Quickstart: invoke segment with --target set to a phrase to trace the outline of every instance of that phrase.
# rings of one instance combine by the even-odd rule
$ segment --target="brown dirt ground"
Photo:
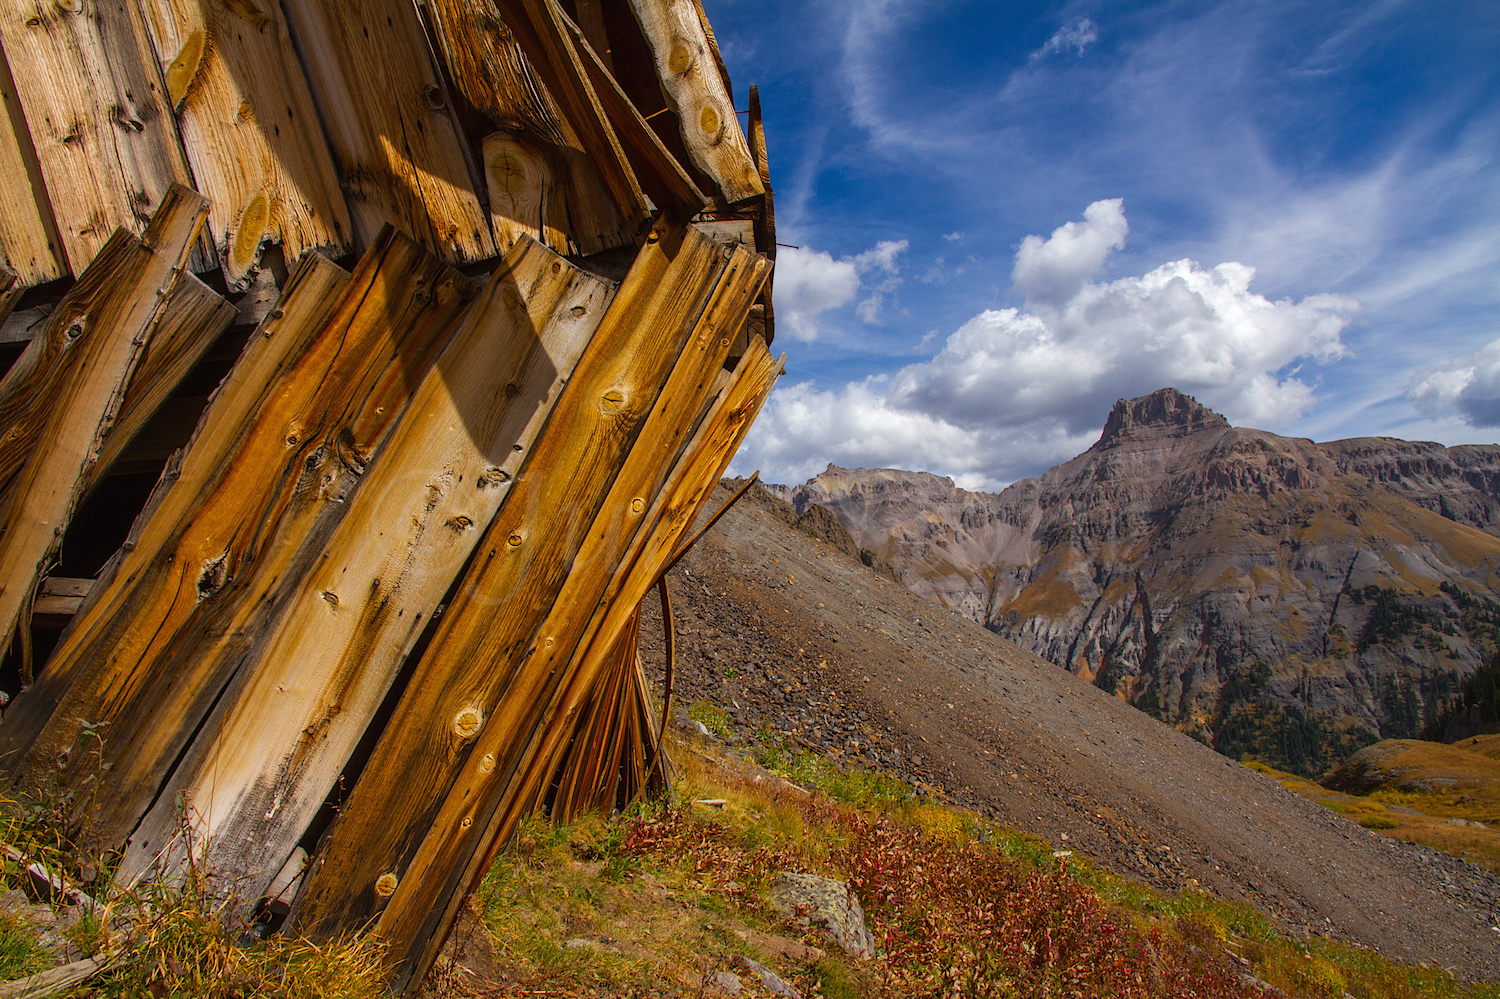
[[[670,576],[678,645],[676,695],[684,703],[703,696],[730,711],[742,734],[763,723],[854,764],[895,771],[947,798],[1166,890],[1199,886],[1222,897],[1249,902],[1293,935],[1317,933],[1375,948],[1394,958],[1442,967],[1469,979],[1500,981],[1500,880],[1482,868],[1440,852],[1382,838],[1156,721],[1071,674],[969,622],[930,604],[826,542],[801,533],[768,510],[744,502],[712,529]],[[650,614],[642,638],[649,671],[660,677],[660,618]]]

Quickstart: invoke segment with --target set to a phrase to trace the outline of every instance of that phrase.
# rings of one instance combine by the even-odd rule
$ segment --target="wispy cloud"
[[[1032,60],[1072,50],[1081,57],[1090,45],[1097,41],[1099,36],[1098,25],[1088,17],[1080,17],[1065,25],[1052,35],[1044,45],[1032,54]]]

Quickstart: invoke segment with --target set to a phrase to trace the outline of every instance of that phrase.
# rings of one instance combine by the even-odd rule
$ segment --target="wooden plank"
[[[702,209],[709,201],[628,97],[602,59],[586,41],[581,30],[564,18],[564,24],[572,36],[600,105],[618,135],[643,188],[659,209],[676,211],[683,217],[689,217]]]
[[[39,284],[64,276],[69,272],[62,258],[61,245],[32,143],[4,54],[0,51],[0,99],[4,106],[0,114],[0,257],[16,276],[21,287]]]
[[[453,80],[471,104],[483,111],[503,132],[484,138],[482,158],[495,237],[499,249],[506,250],[523,231],[559,252],[589,255],[633,242],[640,226],[627,224],[573,129],[508,31],[493,0],[430,0],[428,7]]]
[[[709,219],[693,223],[694,227],[707,236],[725,245],[744,245],[751,248],[755,247],[754,221],[747,219]]]
[[[765,193],[712,49],[705,34],[694,0],[630,0],[631,7],[649,41],[658,74],[670,106],[677,113],[683,143],[697,168],[713,179],[725,201],[731,204]]]
[[[541,146],[522,137],[496,133],[483,140],[483,158],[490,200],[491,219],[498,245],[508,248],[523,234],[531,236],[558,252],[588,256],[632,241],[614,205],[603,188],[591,161],[582,152],[567,146]]]
[[[24,289],[18,282],[16,274],[0,262],[0,328],[4,327],[20,297]]]
[[[82,484],[113,421],[149,326],[162,307],[161,297],[184,264],[206,215],[207,204],[198,194],[176,185],[169,188],[141,241],[120,232],[49,318],[47,334],[33,341],[0,384],[0,415],[10,427],[0,448],[0,467],[16,464],[16,454],[25,456],[9,485],[4,513],[0,517],[0,636],[8,641],[27,597],[56,546],[80,495]],[[29,403],[32,412],[20,412],[18,406]]]
[[[174,121],[136,4],[89,0],[61,4],[22,0],[0,14],[0,35],[58,225],[67,261],[74,274],[83,271],[118,226],[139,234],[173,182],[191,185],[192,177],[178,140]]]
[[[515,246],[468,313],[460,330],[423,380],[405,417],[364,482],[349,512],[323,545],[322,556],[301,581],[286,613],[246,663],[215,711],[219,717],[178,766],[169,786],[192,802],[204,842],[215,842],[214,869],[241,874],[235,889],[251,903],[266,891],[270,876],[301,839],[380,705],[403,662],[514,485],[580,356],[604,315],[613,291],[610,283],[578,269],[529,239]],[[153,861],[181,819],[165,799],[135,834],[123,865],[132,872]],[[169,866],[187,859],[188,851],[174,847],[159,861]]]
[[[242,662],[270,632],[300,580],[316,564],[368,465],[447,338],[473,291],[467,279],[436,261],[408,238],[387,229],[365,257],[310,343],[268,390],[243,425],[228,428],[232,442],[208,441],[207,450],[227,453],[220,473],[200,472],[205,484],[187,508],[169,517],[154,510],[128,558],[146,549],[129,573],[118,570],[119,587],[110,611],[92,615],[89,629],[60,653],[86,661],[90,679],[76,680],[29,758],[39,762],[76,736],[76,718],[111,720],[111,739],[104,748],[110,794],[100,795],[93,818],[98,841],[117,847],[137,824],[166,775]],[[203,441],[201,432],[187,450],[184,464]],[[172,726],[151,723],[158,718],[173,718]]]
[[[0,728],[0,766],[11,774],[10,786],[22,788],[47,765],[46,755],[67,750],[78,733],[65,713],[53,722],[54,712],[66,696],[86,721],[106,710],[107,699],[81,696],[74,683],[89,675],[104,683],[108,673],[102,664],[114,645],[130,664],[142,658],[141,642],[149,641],[149,591],[176,571],[189,572],[193,548],[182,545],[183,560],[167,549],[180,529],[191,539],[194,512],[230,467],[230,458],[280,373],[301,356],[332,310],[350,275],[317,253],[305,256],[289,281],[279,309],[259,327],[246,346],[243,354],[211,399],[181,460],[164,474],[121,552],[104,569],[72,631],[64,635],[45,671],[12,703]],[[171,628],[172,615],[183,611],[168,602],[155,607],[156,620]],[[47,748],[33,750],[49,721],[56,730],[43,741]],[[132,623],[141,623],[148,631],[132,632]],[[212,532],[199,529],[198,536],[212,538]]]
[[[422,821],[423,837],[407,855],[371,852],[368,841],[360,848],[364,871],[378,875],[381,869],[398,872],[398,887],[381,913],[376,932],[400,963],[401,975],[419,975],[427,942],[435,932],[442,937],[455,914],[449,905],[469,888],[456,877],[473,842],[469,834],[477,823],[482,829],[487,812],[520,758],[539,711],[545,706],[612,575],[639,534],[654,497],[687,439],[729,346],[723,330],[741,321],[768,270],[764,262],[741,250],[734,254],[667,382],[602,502],[592,504],[597,511],[554,599],[525,629],[535,636],[517,646],[505,666],[506,686],[496,691],[493,676],[465,678],[446,689],[449,704],[479,706],[484,720],[466,757],[492,761],[492,768],[470,765],[455,768],[436,787],[451,785],[431,825]],[[356,876],[352,884],[369,884]]]
[[[639,231],[651,212],[636,174],[600,101],[569,28],[567,19],[555,0],[495,0],[495,5],[570,126],[613,199],[624,226],[631,232]]]
[[[369,0],[332,4],[316,0],[286,0],[284,6],[350,207],[357,244],[368,245],[384,223],[393,225],[445,260],[456,263],[484,260],[496,255],[487,220],[468,166],[462,138],[447,105],[446,92],[432,62],[425,34],[414,7],[408,0]]]
[[[710,53],[731,106],[734,101],[732,81],[719,49],[716,36],[703,5],[702,0],[692,0],[694,10],[696,14]]]
[[[614,568],[589,600],[565,603],[560,597],[552,614],[578,615],[589,620],[581,641],[530,667],[519,680],[541,681],[534,686],[517,682],[477,738],[469,756],[495,759],[493,770],[471,765],[460,771],[438,816],[375,929],[382,939],[408,949],[402,967],[409,981],[420,980],[435,960],[465,895],[474,888],[520,821],[538,806],[550,786],[560,755],[623,632],[701,510],[770,391],[781,365],[757,342],[741,363],[734,386],[721,397],[670,471],[633,543],[621,549]],[[413,935],[399,934],[394,914],[422,921]],[[429,913],[402,903],[406,884],[411,895],[428,899]],[[499,723],[514,717],[507,709],[525,717],[517,729]]]
[[[204,353],[235,318],[237,309],[191,274],[183,274],[172,288],[150,333],[125,393],[118,415],[84,481],[83,494],[91,491],[150,420]]]
[[[494,0],[427,0],[426,4],[437,39],[456,87],[470,104],[487,116],[499,130],[532,138],[545,144],[579,146],[578,137],[511,33]]]
[[[300,896],[299,932],[336,936],[347,927],[361,925],[387,900],[373,888],[385,872],[406,870],[404,860],[417,846],[410,831],[425,828],[459,769],[466,765],[476,732],[487,726],[501,691],[516,681],[517,671],[540,661],[530,650],[553,647],[566,636],[539,636],[536,632],[567,580],[588,532],[633,441],[666,393],[662,389],[724,266],[724,252],[692,231],[681,228],[655,232],[638,256],[533,451],[531,463],[492,522],[449,607],[341,813],[328,844],[314,861],[312,878]]]
[[[226,2],[211,0],[140,0],[166,86],[168,102],[177,112],[179,130],[199,188],[212,201],[209,224],[229,290],[244,291],[258,266],[263,244],[280,243],[288,261],[315,247],[338,257],[352,249],[353,235],[347,209],[302,68],[296,57],[280,6],[273,2]]]
[[[765,190],[756,219],[756,244],[758,249],[774,262],[777,252],[774,193],[771,183],[765,133],[758,87],[752,83],[749,88],[748,112],[750,150]],[[756,323],[767,344],[773,343],[775,330],[773,289],[775,272],[763,291]]]
[[[609,42],[600,0],[575,0],[576,21],[589,45],[597,55],[602,64],[612,76],[614,71],[611,47]]]
[[[76,613],[96,580],[89,578],[49,577],[42,580],[35,603],[32,608],[32,613],[38,615],[72,615]]]

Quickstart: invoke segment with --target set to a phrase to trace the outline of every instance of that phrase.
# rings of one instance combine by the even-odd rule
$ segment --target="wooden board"
[[[564,17],[563,21],[573,40],[600,107],[616,132],[642,187],[659,209],[674,211],[685,219],[703,208],[709,201],[623,90],[604,61],[585,39],[582,31]]]
[[[695,0],[629,0],[648,41],[669,106],[677,113],[683,143],[695,166],[713,179],[725,201],[731,204],[765,193],[718,65],[715,51],[706,37]]]
[[[322,555],[323,543],[346,511],[352,494],[472,295],[471,283],[389,229],[371,247],[308,346],[289,363],[240,425],[227,427],[228,442],[196,435],[182,461],[191,462],[200,446],[219,455],[218,471],[201,470],[196,495],[173,512],[148,507],[146,527],[127,556],[134,568],[118,570],[108,607],[81,617],[55,657],[84,660],[91,679],[75,681],[30,757],[39,760],[69,744],[80,718],[111,720],[111,740],[104,749],[112,794],[102,795],[93,817],[98,840],[117,847],[149,807],[162,780],[242,661],[270,631],[300,579]]]
[[[613,292],[610,283],[579,270],[531,240],[518,243],[471,308],[458,333],[419,387],[405,417],[360,487],[348,513],[324,544],[322,556],[301,580],[285,614],[243,667],[215,711],[220,718],[189,752],[171,780],[203,818],[202,836],[213,838],[215,868],[240,875],[236,888],[250,904],[265,892],[270,878],[301,839],[379,707],[396,673],[521,473],[536,439],[605,312]],[[132,841],[155,856],[161,845],[155,812]],[[170,865],[188,853],[174,848],[163,860]],[[139,870],[136,854],[129,854],[125,867]]]
[[[447,103],[446,91],[433,65],[424,31],[410,0],[355,0],[337,4],[314,0],[286,0],[284,6],[350,207],[357,243],[367,246],[384,223],[393,225],[445,260],[456,263],[487,259],[497,254],[458,131]]]
[[[92,490],[155,414],[186,375],[236,316],[236,308],[191,274],[182,274],[172,288],[150,333],[124,395],[118,416],[104,440],[97,459],[86,475],[82,492],[86,494]]]
[[[494,674],[455,677],[444,686],[442,706],[473,711],[481,723],[472,739],[467,766],[452,769],[434,788],[455,782],[416,849],[403,854],[376,851],[367,839],[359,847],[360,873],[344,880],[346,885],[372,884],[384,872],[395,872],[399,882],[376,928],[407,976],[435,928],[428,919],[446,909],[450,894],[468,891],[453,878],[475,822],[482,825],[494,780],[508,776],[524,746],[529,724],[574,648],[618,561],[631,544],[675,455],[684,445],[729,345],[720,328],[748,308],[764,276],[766,264],[743,252],[733,256],[686,348],[682,352],[606,494],[601,483],[590,484],[604,500],[579,503],[585,511],[597,510],[549,609],[542,603],[532,621],[513,616],[524,638],[498,672],[506,678],[505,688],[496,690]],[[335,843],[323,856],[333,864]],[[553,462],[552,469],[573,468],[569,463]],[[510,630],[508,620],[490,626]],[[366,796],[363,808],[379,799]]]
[[[340,815],[328,845],[313,863],[314,876],[300,896],[299,932],[334,935],[380,911],[390,893],[377,893],[376,881],[394,869],[401,878],[419,837],[457,772],[466,765],[476,734],[488,725],[499,694],[539,660],[531,651],[551,648],[566,637],[536,634],[563,585],[620,465],[650,413],[724,266],[724,252],[689,229],[656,232],[639,254],[535,448],[531,462],[489,528],[448,609]]]
[[[0,111],[0,256],[22,287],[53,280],[68,273],[35,153],[4,54],[0,51],[0,100],[4,106]]]
[[[132,620],[149,606],[149,592],[158,580],[191,568],[171,554],[161,558],[160,550],[171,543],[179,522],[191,522],[195,508],[228,468],[229,458],[281,370],[302,354],[315,331],[321,328],[350,275],[321,256],[309,254],[299,265],[288,284],[278,315],[268,318],[251,338],[239,360],[214,395],[180,461],[169,465],[121,552],[107,564],[72,630],[64,635],[45,671],[12,703],[0,728],[0,757],[9,776],[8,786],[22,793],[47,767],[46,755],[69,751],[78,733],[76,719],[92,720],[106,710],[107,697],[90,698],[70,689],[83,677],[107,678],[104,661],[114,643],[120,643],[120,654],[137,662],[150,633],[131,632]],[[80,714],[70,726],[66,713],[53,721],[54,710],[65,698]],[[157,607],[158,619],[171,627],[171,615],[184,612],[167,604]],[[52,730],[39,749],[36,742],[50,722]],[[143,615],[141,621],[148,629],[152,621]]]
[[[630,242],[613,202],[604,190],[590,160],[579,151],[568,146],[548,146],[519,135],[494,133],[483,140],[482,155],[490,203],[491,221],[498,245],[508,249],[524,234],[561,253],[588,255]]]
[[[193,183],[158,70],[136,4],[86,0],[63,4],[21,0],[0,13],[0,35],[58,225],[67,261],[73,273],[82,273],[118,226],[139,234],[172,182]]]
[[[15,465],[17,454],[25,456],[6,490],[4,514],[0,516],[0,637],[8,641],[28,597],[51,556],[80,496],[82,484],[114,419],[146,335],[176,274],[182,269],[207,213],[206,201],[190,190],[172,185],[141,240],[119,232],[50,317],[46,333],[29,344],[20,361],[0,383],[0,411],[9,427],[0,450],[0,465]]]
[[[198,187],[212,202],[209,225],[230,291],[243,291],[258,266],[264,243],[280,243],[288,261],[315,247],[338,257],[352,249],[353,232],[337,176],[279,4],[270,0],[140,0],[167,91]]]
[[[591,82],[578,48],[567,26],[568,20],[554,0],[494,0],[496,7],[578,139],[578,145],[588,157],[615,204],[623,227],[634,235],[650,215],[649,205],[633,168]]]
[[[473,889],[521,819],[541,803],[556,772],[560,751],[575,731],[582,711],[643,598],[647,595],[738,447],[771,387],[780,365],[757,343],[741,366],[744,376],[724,397],[677,462],[659,463],[654,473],[659,489],[634,538],[620,538],[602,578],[589,582],[584,574],[573,575],[583,591],[560,597],[542,632],[549,633],[558,617],[576,622],[575,644],[531,666],[510,691],[478,738],[470,756],[494,757],[493,771],[471,765],[460,772],[402,883],[411,887],[404,899],[400,886],[376,927],[380,937],[407,954],[402,969],[417,980],[432,966],[464,895]],[[423,901],[428,906],[404,904],[407,897]],[[602,536],[596,527],[590,539]]]
[[[542,144],[579,146],[577,136],[507,26],[495,0],[428,0],[426,6],[440,47],[455,85],[467,100],[501,131],[526,136]]]

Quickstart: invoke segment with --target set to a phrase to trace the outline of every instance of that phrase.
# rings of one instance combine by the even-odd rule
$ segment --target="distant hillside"
[[[892,565],[911,589],[980,623],[1231,755],[1251,752],[1303,773],[1318,773],[1376,737],[1414,737],[1500,644],[1500,448],[1363,438],[1321,444],[1239,427],[1171,388],[1115,405],[1099,441],[1081,456],[996,494],[966,491],[935,475],[892,470],[830,469],[799,487],[775,490],[802,512],[815,503],[834,511],[861,548]]]

